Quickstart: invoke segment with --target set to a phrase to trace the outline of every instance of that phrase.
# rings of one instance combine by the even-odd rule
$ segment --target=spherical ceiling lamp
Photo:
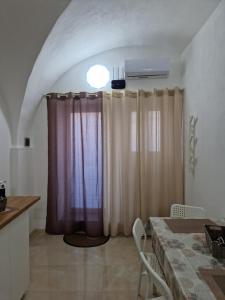
[[[108,69],[105,66],[101,65],[95,65],[91,67],[90,67],[87,73],[87,81],[90,86],[95,88],[97,89],[105,87],[108,82],[109,82],[110,76]]]

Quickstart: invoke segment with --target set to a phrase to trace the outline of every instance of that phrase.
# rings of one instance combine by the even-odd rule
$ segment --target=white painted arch
[[[9,131],[9,135],[10,134],[9,123],[9,115],[5,100],[2,95],[0,91],[0,109],[3,121],[6,123]]]
[[[84,60],[101,52],[120,47],[149,46],[156,50],[165,47],[169,52],[173,52],[177,54],[181,53],[201,27],[219,3],[221,0],[171,0],[167,1],[163,0],[144,0],[140,1],[132,0],[84,0],[86,1],[73,0],[60,17],[49,35],[35,63],[31,74],[29,78],[21,110],[17,134],[17,145],[22,143],[24,135],[28,134],[31,120],[38,105],[43,95],[49,92],[51,88],[57,80],[73,66]]]
[[[0,103],[2,110],[10,128],[14,147],[16,144],[17,131],[20,114],[28,79],[36,60],[47,37],[51,29],[54,25],[59,15],[60,16],[70,0],[21,0],[17,1],[13,0],[1,0],[0,3],[0,64],[0,92],[1,96]]]

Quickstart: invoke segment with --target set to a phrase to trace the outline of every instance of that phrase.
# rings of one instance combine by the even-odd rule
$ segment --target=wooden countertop
[[[17,196],[13,197],[7,197],[7,208],[11,210],[8,211],[0,212],[0,229],[1,229],[21,214],[38,201],[40,200],[40,196]]]

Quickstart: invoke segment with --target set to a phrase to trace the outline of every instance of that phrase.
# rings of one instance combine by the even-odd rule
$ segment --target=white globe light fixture
[[[105,85],[109,82],[110,76],[108,69],[105,66],[101,65],[95,65],[91,67],[90,67],[87,73],[87,81],[89,85],[93,87],[98,89],[107,86]]]

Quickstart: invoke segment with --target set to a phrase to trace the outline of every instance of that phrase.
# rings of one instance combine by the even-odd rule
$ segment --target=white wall
[[[132,47],[128,48],[119,48],[104,52],[98,55],[92,57],[78,64],[73,67],[60,78],[58,80],[53,87],[52,91],[60,92],[77,91],[91,91],[95,92],[97,90],[90,87],[86,80],[86,73],[90,67],[96,64],[101,64],[105,65],[110,72],[111,80],[113,77],[113,67],[123,67],[125,59],[146,58],[152,59],[157,58],[163,57],[170,59],[171,63],[171,71],[169,77],[166,79],[145,79],[131,80],[127,81],[127,89],[135,90],[140,89],[146,89],[148,90],[153,88],[168,87],[174,87],[174,85],[179,85],[181,81],[181,70],[180,57],[174,54],[170,49],[165,47],[160,50],[152,50],[151,47]],[[111,90],[110,81],[106,87],[100,90]]]
[[[9,128],[4,116],[0,107],[0,138],[1,142],[0,151],[0,179],[2,180],[6,180],[7,182],[7,187],[6,192],[8,196],[10,193],[10,150],[11,140]]]
[[[219,217],[225,217],[225,1],[222,1],[216,10],[211,16],[203,27],[183,53],[184,67],[185,106],[186,124],[186,200],[189,204],[202,206],[206,208],[210,216]],[[198,117],[197,130],[197,136],[198,140],[197,149],[197,153],[198,163],[196,167],[196,173],[193,177],[188,170],[188,145],[187,141],[188,135],[188,118],[192,113]]]
[[[17,143],[23,143],[23,137],[30,134],[30,125],[32,122],[35,111],[43,94],[46,94],[55,83],[68,69],[84,60],[104,51],[121,47],[143,46],[148,45],[151,51],[154,49],[157,54],[162,52],[170,54],[172,52],[180,54],[218,4],[220,0],[174,0],[170,1],[160,0],[154,1],[144,0],[140,1],[132,0],[117,0],[113,1],[97,0],[73,0],[58,20],[47,39],[36,61],[29,78],[21,110],[19,124],[17,134]],[[44,17],[49,14],[48,8],[43,8],[41,18],[38,13],[40,9],[39,4],[52,3],[61,3],[69,0],[38,0],[40,1],[30,0],[31,4],[26,7],[25,11],[31,7],[31,12],[35,11],[38,21],[42,26]],[[16,16],[24,16],[24,11],[20,14],[18,11],[21,6],[20,4],[15,8]],[[24,23],[29,31],[32,24]],[[33,39],[26,39],[31,42],[29,47],[33,45]],[[15,2],[15,0],[1,0],[7,2]],[[24,58],[28,57],[27,52],[24,52]],[[28,13],[33,19],[33,14],[29,12]],[[27,2],[27,0],[22,0],[18,2]],[[13,117],[14,124],[18,125]],[[51,10],[51,16],[55,8]],[[31,36],[36,36],[36,33]]]
[[[22,0],[18,1],[12,0],[0,0],[0,35],[1,39],[0,54],[0,89],[5,101],[8,112],[8,119],[11,132],[13,145],[16,145],[16,137],[21,108],[28,79],[36,59],[46,38],[58,17],[63,11],[69,2],[71,0],[37,0]]]
[[[33,148],[34,194],[41,195],[41,200],[33,212],[33,220],[35,228],[44,228],[45,226],[47,199],[47,168],[48,164],[47,149],[47,109],[46,100],[44,99],[41,103],[36,113],[33,123],[32,140]],[[58,92],[79,91],[97,91],[91,88],[86,82],[86,72],[90,66],[97,63],[105,65],[111,72],[113,66],[123,65],[122,64],[125,58],[156,57],[159,52],[153,53],[150,48],[121,48],[110,51],[108,51],[84,61],[78,65],[75,66],[66,73],[65,73],[63,77],[59,79],[52,89],[52,91]],[[167,55],[172,58],[171,65],[171,75],[166,79],[156,79],[132,80],[128,82],[127,88],[133,90],[140,88],[148,90],[155,88],[180,86],[181,80],[181,71],[179,58],[173,56],[173,54],[167,51]],[[110,90],[110,84],[104,89],[105,90]],[[162,56],[166,54],[166,48],[164,53],[160,52]]]
[[[33,212],[32,218],[33,222],[32,227],[41,228],[45,228],[46,217],[47,207],[47,191],[48,169],[48,145],[47,122],[47,103],[45,98],[40,104],[37,111],[33,124],[33,131],[32,129],[33,137],[32,143],[33,145],[33,171],[34,169],[33,178],[33,189],[34,187],[33,193],[36,195],[41,195],[41,200],[37,204]]]

